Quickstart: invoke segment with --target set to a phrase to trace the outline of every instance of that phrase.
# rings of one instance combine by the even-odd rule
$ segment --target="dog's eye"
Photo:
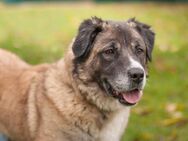
[[[139,48],[137,50],[138,55],[139,54],[140,54],[144,52],[143,49]]]
[[[136,53],[139,54],[143,53],[145,51],[141,48],[140,47],[138,44],[135,48],[136,48]]]
[[[102,55],[105,60],[112,61],[115,57],[117,53],[118,48],[113,44],[111,44],[111,45],[104,48],[102,52]]]
[[[108,49],[103,52],[108,55],[113,54],[115,53],[115,49],[111,48],[112,49]]]

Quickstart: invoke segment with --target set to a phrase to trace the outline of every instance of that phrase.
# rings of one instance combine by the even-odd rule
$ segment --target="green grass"
[[[148,81],[142,101],[136,106],[132,108],[132,112],[126,132],[123,138],[123,141],[188,141],[187,130],[188,132],[188,77],[188,63],[188,41],[188,5],[158,4],[133,4],[129,3],[117,4],[104,4],[100,5],[94,4],[60,4],[48,5],[44,4],[36,5],[29,5],[5,6],[0,4],[0,47],[16,53],[29,63],[34,64],[45,62],[52,62],[63,56],[63,55],[72,39],[76,34],[79,23],[84,19],[95,15],[105,19],[126,20],[131,17],[135,17],[139,20],[152,25],[152,26],[156,33],[156,42],[153,57],[153,61],[150,65],[150,77]],[[169,107],[173,109],[171,111],[165,110]]]

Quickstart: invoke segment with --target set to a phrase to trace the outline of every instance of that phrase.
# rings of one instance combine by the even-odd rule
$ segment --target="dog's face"
[[[120,102],[126,105],[134,105],[141,99],[142,91],[146,83],[147,69],[147,62],[151,60],[151,53],[153,48],[154,40],[154,33],[149,29],[151,28],[147,25],[131,19],[128,21],[115,22],[113,21],[103,21],[97,17],[90,19],[86,20],[80,25],[79,32],[77,36],[73,45],[73,52],[75,56],[75,64],[82,66],[83,70],[90,76],[91,81],[95,81],[100,87],[107,95],[112,96],[116,99],[119,99]]]

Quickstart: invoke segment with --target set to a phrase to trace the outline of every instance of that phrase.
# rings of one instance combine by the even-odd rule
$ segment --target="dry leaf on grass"
[[[188,119],[183,117],[179,117],[175,118],[177,117],[174,117],[166,119],[161,122],[161,125],[166,126],[174,126],[172,125],[179,126],[183,126],[187,124],[188,123]]]
[[[151,109],[147,107],[135,107],[137,108],[133,109],[133,113],[134,113],[141,116],[145,116],[150,114],[151,112],[152,114],[152,109]]]

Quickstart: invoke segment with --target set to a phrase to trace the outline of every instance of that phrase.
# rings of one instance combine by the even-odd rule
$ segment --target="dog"
[[[94,16],[93,18],[84,20],[79,27],[78,33],[72,42],[64,58],[52,64],[44,64],[33,66],[26,63],[14,54],[4,50],[0,50],[0,132],[6,135],[12,141],[120,141],[122,135],[126,127],[130,111],[130,107],[138,103],[142,96],[148,73],[148,63],[152,58],[152,52],[154,45],[155,34],[148,25],[140,22],[134,19],[130,19],[126,21],[117,21],[103,20]]]

